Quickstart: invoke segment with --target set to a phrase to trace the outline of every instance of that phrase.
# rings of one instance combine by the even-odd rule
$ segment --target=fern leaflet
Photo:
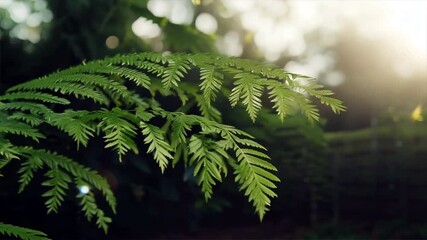
[[[0,221],[0,234],[10,236],[17,237],[23,240],[49,240],[49,239],[46,234],[40,231],[16,226],[9,224],[1,223]]]
[[[169,161],[169,159],[173,159],[173,156],[171,155],[172,147],[165,140],[164,135],[164,131],[157,127],[143,122],[141,121],[140,126],[142,130],[142,134],[145,136],[144,143],[149,145],[147,153],[151,153],[154,152],[154,158],[158,164],[161,169],[162,173],[163,173],[167,166]]]

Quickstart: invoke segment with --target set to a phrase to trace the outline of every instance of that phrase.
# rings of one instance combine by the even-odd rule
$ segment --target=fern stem
[[[196,104],[196,100],[194,98],[190,100],[184,105],[183,105],[176,110],[175,112],[179,112],[186,113]],[[167,131],[167,130],[170,126],[173,120],[173,119],[168,118],[166,122],[161,128],[162,131]]]

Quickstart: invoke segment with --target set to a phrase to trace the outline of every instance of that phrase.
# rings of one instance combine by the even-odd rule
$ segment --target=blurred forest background
[[[17,194],[17,176],[9,175],[0,180],[0,221],[45,231],[54,239],[224,238],[296,238],[300,239],[427,238],[427,124],[422,112],[427,105],[427,1],[355,1],[207,0],[0,0],[0,94],[11,86],[81,62],[122,53],[150,51],[163,52],[214,52],[273,63],[289,71],[315,77],[336,93],[336,97],[343,100],[349,110],[341,115],[335,115],[321,107],[322,121],[312,126],[301,116],[289,117],[283,124],[269,112],[263,112],[254,126],[242,109],[230,110],[229,104],[219,99],[217,107],[222,111],[224,121],[250,132],[267,147],[282,180],[278,188],[279,198],[273,200],[271,210],[261,224],[244,197],[231,187],[229,179],[216,189],[213,199],[206,204],[190,172],[180,169],[168,170],[164,175],[143,156],[130,156],[120,164],[107,153],[100,152],[103,146],[94,144],[78,157],[80,162],[101,172],[109,181],[118,198],[118,214],[114,216],[109,234],[105,236],[95,225],[87,222],[73,200],[68,200],[58,214],[46,216],[40,187],[35,184],[21,195]]]

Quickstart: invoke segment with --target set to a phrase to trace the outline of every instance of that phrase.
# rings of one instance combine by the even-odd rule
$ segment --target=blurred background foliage
[[[62,141],[57,148],[99,171],[108,179],[118,198],[118,214],[114,217],[109,235],[105,236],[84,220],[74,201],[70,199],[59,214],[46,216],[40,194],[40,187],[35,184],[21,195],[17,195],[16,176],[0,179],[1,221],[46,231],[54,239],[119,239],[149,237],[222,238],[328,238],[347,239],[370,238],[426,238],[427,160],[427,126],[423,116],[423,107],[427,106],[427,3],[423,1],[360,1],[199,0],[66,0],[0,0],[0,93],[15,84],[86,61],[122,53],[149,51],[164,52],[215,52],[273,63],[291,71],[315,77],[335,92],[348,108],[346,113],[336,116],[325,109],[320,109],[325,119],[313,125],[297,115],[289,118],[283,123],[267,111],[262,112],[254,126],[242,109],[231,110],[225,99],[218,99],[217,106],[222,112],[223,121],[240,127],[256,136],[268,149],[282,181],[278,189],[279,197],[273,201],[271,210],[261,225],[246,200],[230,187],[231,179],[216,188],[214,198],[206,204],[190,171],[177,168],[162,174],[144,155],[131,155],[120,165],[95,142],[88,149],[78,152],[60,136],[50,136],[52,144]]]

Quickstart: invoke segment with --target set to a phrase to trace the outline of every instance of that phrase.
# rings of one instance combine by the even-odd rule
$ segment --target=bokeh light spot
[[[177,24],[189,24],[192,22],[194,15],[194,8],[193,3],[189,0],[150,0],[147,4],[147,8],[155,15],[159,17],[164,17],[168,18],[170,22]]]
[[[118,47],[119,43],[120,42],[118,37],[113,35],[111,36],[110,36],[106,39],[105,43],[107,47],[107,48],[112,49],[114,49]]]
[[[196,19],[196,20],[195,24],[197,29],[204,33],[209,34],[215,33],[218,27],[217,21],[216,20],[211,14],[205,13],[201,13]]]
[[[154,38],[160,35],[161,31],[160,27],[156,24],[152,22],[153,21],[142,17],[139,17],[132,25],[132,30],[136,36],[143,38]]]
[[[79,187],[79,190],[81,194],[87,194],[91,191],[90,190],[89,186],[85,185],[83,185]]]
[[[9,7],[8,9],[11,17],[13,21],[17,22],[15,23],[20,23],[25,21],[30,14],[31,10],[30,11],[30,7],[27,3],[21,2],[13,2]]]

